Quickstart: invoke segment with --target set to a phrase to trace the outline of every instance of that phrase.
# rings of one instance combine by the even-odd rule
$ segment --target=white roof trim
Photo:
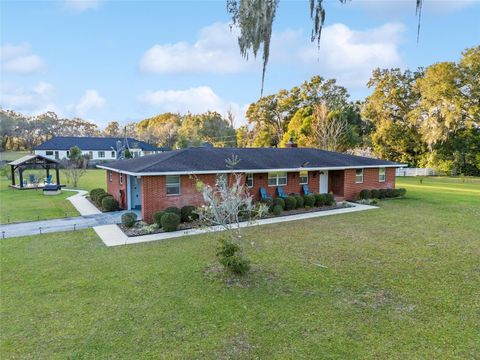
[[[194,175],[207,174],[230,173],[257,173],[280,172],[314,171],[355,169],[372,168],[395,168],[408,166],[405,164],[397,164],[393,165],[377,165],[355,166],[331,167],[301,167],[297,168],[275,169],[246,169],[224,170],[187,171],[156,172],[133,172],[121,170],[102,165],[97,165],[97,168],[101,168],[107,170],[134,176],[150,176],[173,175]]]

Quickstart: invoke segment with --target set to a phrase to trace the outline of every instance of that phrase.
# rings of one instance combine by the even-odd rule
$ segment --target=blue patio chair
[[[265,188],[261,187],[260,190],[261,199],[264,200],[272,199],[272,197],[268,195],[268,194]]]
[[[47,178],[45,178],[44,182],[47,184],[51,184],[52,182],[52,175],[48,175]]]
[[[305,195],[309,195],[312,194],[309,190],[308,185],[303,185],[303,191]]]
[[[36,182],[36,178],[34,174],[29,174],[29,181],[31,184],[35,184]]]
[[[279,197],[283,198],[287,198],[287,196],[284,191],[282,186],[278,186],[280,187],[277,187],[277,192]]]

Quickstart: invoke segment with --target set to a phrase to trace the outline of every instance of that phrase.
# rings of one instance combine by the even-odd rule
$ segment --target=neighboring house
[[[53,159],[61,159],[68,158],[70,148],[76,146],[80,148],[83,154],[87,154],[92,162],[99,162],[117,160],[121,149],[128,144],[128,147],[133,157],[140,157],[146,155],[154,154],[170,150],[167,148],[159,148],[148,143],[131,138],[93,137],[54,137],[34,148],[34,153],[40,155]]]
[[[153,213],[171,206],[181,207],[185,205],[200,206],[203,201],[201,193],[197,191],[196,182],[201,181],[205,184],[213,185],[218,181],[225,181],[232,172],[242,173],[247,187],[256,200],[260,200],[260,188],[264,188],[272,198],[277,196],[277,187],[282,186],[286,194],[296,193],[302,194],[303,185],[307,185],[310,192],[317,193],[332,192],[339,200],[344,199],[351,200],[363,189],[395,188],[395,168],[403,166],[397,163],[375,159],[309,148],[215,148],[201,147],[184,149],[133,159],[123,160],[96,166],[106,170],[107,191],[115,197],[123,209],[141,209],[144,221],[151,221]],[[228,167],[225,160],[237,156],[239,161],[234,170]]]

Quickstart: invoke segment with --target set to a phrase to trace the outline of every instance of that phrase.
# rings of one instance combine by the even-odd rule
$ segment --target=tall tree
[[[136,126],[136,130],[139,138],[150,143],[156,144],[158,146],[168,147],[172,148],[177,140],[178,132],[181,122],[181,116],[176,113],[163,113],[141,121]]]
[[[118,122],[117,121],[113,121],[108,123],[103,132],[103,136],[108,137],[122,137],[123,133]]]

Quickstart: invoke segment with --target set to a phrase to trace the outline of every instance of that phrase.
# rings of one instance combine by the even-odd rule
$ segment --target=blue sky
[[[248,62],[240,57],[234,34],[229,29],[229,19],[225,6],[226,1],[138,1],[66,0],[60,1],[1,1],[1,107],[33,114],[51,109],[64,116],[78,116],[94,121],[102,126],[115,119],[120,122],[137,121],[164,111],[199,112],[210,109],[225,113],[230,109],[236,114],[238,124],[243,123],[245,107],[258,98],[260,90],[261,62],[252,58]],[[337,78],[339,83],[347,87],[353,99],[361,99],[370,93],[365,83],[374,67],[416,68],[440,61],[457,60],[462,50],[480,43],[480,0],[425,0],[422,17],[420,43],[416,42],[415,0],[354,0],[342,6],[337,0],[325,0],[327,15],[320,51],[309,40],[311,26],[307,1],[281,1],[274,27],[271,58],[266,77],[265,94],[297,85],[314,75]]]

